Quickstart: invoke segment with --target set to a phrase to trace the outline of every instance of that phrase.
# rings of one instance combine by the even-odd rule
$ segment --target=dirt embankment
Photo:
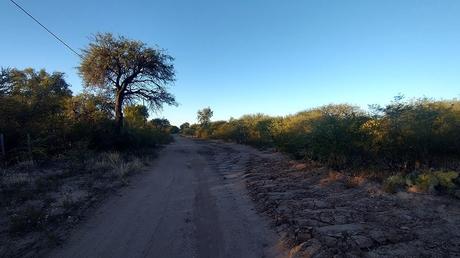
[[[319,167],[309,167],[304,164],[294,162],[278,154],[260,152],[249,147],[232,144],[213,144],[221,150],[213,152],[213,157],[221,170],[236,170],[245,162],[244,175],[249,192],[259,212],[272,218],[272,224],[281,235],[283,243],[291,249],[290,257],[361,257],[460,257],[460,202],[447,196],[438,196],[401,192],[397,194],[388,194],[382,191],[380,185],[368,181],[362,178],[354,178]]]

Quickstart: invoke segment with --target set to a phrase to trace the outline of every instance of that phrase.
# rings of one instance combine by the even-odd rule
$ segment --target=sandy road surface
[[[150,170],[135,179],[129,187],[121,191],[120,195],[110,199],[104,204],[82,225],[72,234],[66,243],[49,254],[50,257],[225,257],[272,257],[281,256],[276,245],[278,236],[270,230],[265,220],[257,215],[248,197],[241,177],[244,171],[244,158],[229,163],[211,159],[221,150],[206,142],[200,142],[185,138],[177,137],[175,143],[169,145],[162,151]],[[224,170],[218,168],[223,165],[228,167]]]

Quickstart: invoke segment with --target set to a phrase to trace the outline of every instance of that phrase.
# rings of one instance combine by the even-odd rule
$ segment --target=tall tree
[[[13,86],[11,80],[11,69],[7,68],[0,67],[0,97],[1,97],[10,93],[12,86]]]
[[[197,114],[197,118],[199,122],[202,126],[208,126],[211,120],[212,115],[213,117],[213,112],[210,107],[206,107],[208,108],[203,108],[203,109],[198,111]]]
[[[96,87],[113,92],[116,127],[119,132],[123,124],[123,105],[128,102],[134,102],[137,100],[143,100],[148,104],[151,109],[161,109],[163,104],[176,105],[175,97],[168,91],[167,86],[174,81],[175,75],[172,57],[163,51],[165,50],[149,47],[141,41],[131,40],[121,36],[114,36],[109,33],[96,34],[87,48],[83,50],[83,57],[79,70],[84,82],[87,87]]]
[[[187,122],[184,123],[180,125],[180,130],[183,131],[188,128],[190,128],[190,124]]]

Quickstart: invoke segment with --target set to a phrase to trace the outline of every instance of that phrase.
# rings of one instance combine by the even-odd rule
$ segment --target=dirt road
[[[216,149],[208,143],[177,137],[175,143],[169,145],[162,151],[150,170],[135,178],[128,188],[121,191],[119,195],[107,201],[82,225],[71,235],[64,245],[50,253],[49,257],[260,257],[277,257],[281,254],[277,246],[278,236],[269,229],[268,222],[256,214],[252,203],[248,198],[242,177],[246,160],[244,156],[222,163],[212,158]],[[224,165],[227,169],[218,169]]]
[[[164,149],[149,171],[140,175],[117,197],[110,199],[75,232],[63,247],[54,251],[50,257],[260,257],[430,257],[460,257],[460,204],[451,197],[405,192],[386,194],[378,183],[313,164],[294,161],[279,153],[258,150],[238,144],[177,138],[175,142]],[[280,246],[290,249],[287,256]]]

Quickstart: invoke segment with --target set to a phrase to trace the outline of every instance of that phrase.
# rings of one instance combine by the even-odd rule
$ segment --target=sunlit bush
[[[384,189],[389,192],[395,192],[407,188],[419,192],[434,192],[437,190],[444,191],[449,193],[453,191],[457,187],[458,187],[455,183],[455,179],[459,177],[459,173],[454,171],[424,171],[422,172],[415,172],[405,175],[396,175],[388,177],[384,182]]]
[[[217,138],[252,145],[263,148],[272,147],[289,154],[296,158],[306,158],[318,161],[336,168],[357,167],[376,167],[399,171],[410,171],[424,167],[457,168],[460,160],[460,104],[458,100],[443,101],[436,101],[425,98],[406,102],[402,97],[398,96],[388,105],[384,107],[373,105],[367,112],[353,106],[344,104],[338,105],[329,105],[301,112],[296,114],[283,117],[272,117],[262,114],[246,115],[238,119],[232,118],[228,121],[213,122],[205,128],[199,125],[192,125],[183,128],[182,133],[188,135],[204,138]]]
[[[405,188],[406,186],[406,179],[404,176],[400,175],[395,175],[388,177],[384,182],[383,186],[385,191],[392,193],[394,193]]]

